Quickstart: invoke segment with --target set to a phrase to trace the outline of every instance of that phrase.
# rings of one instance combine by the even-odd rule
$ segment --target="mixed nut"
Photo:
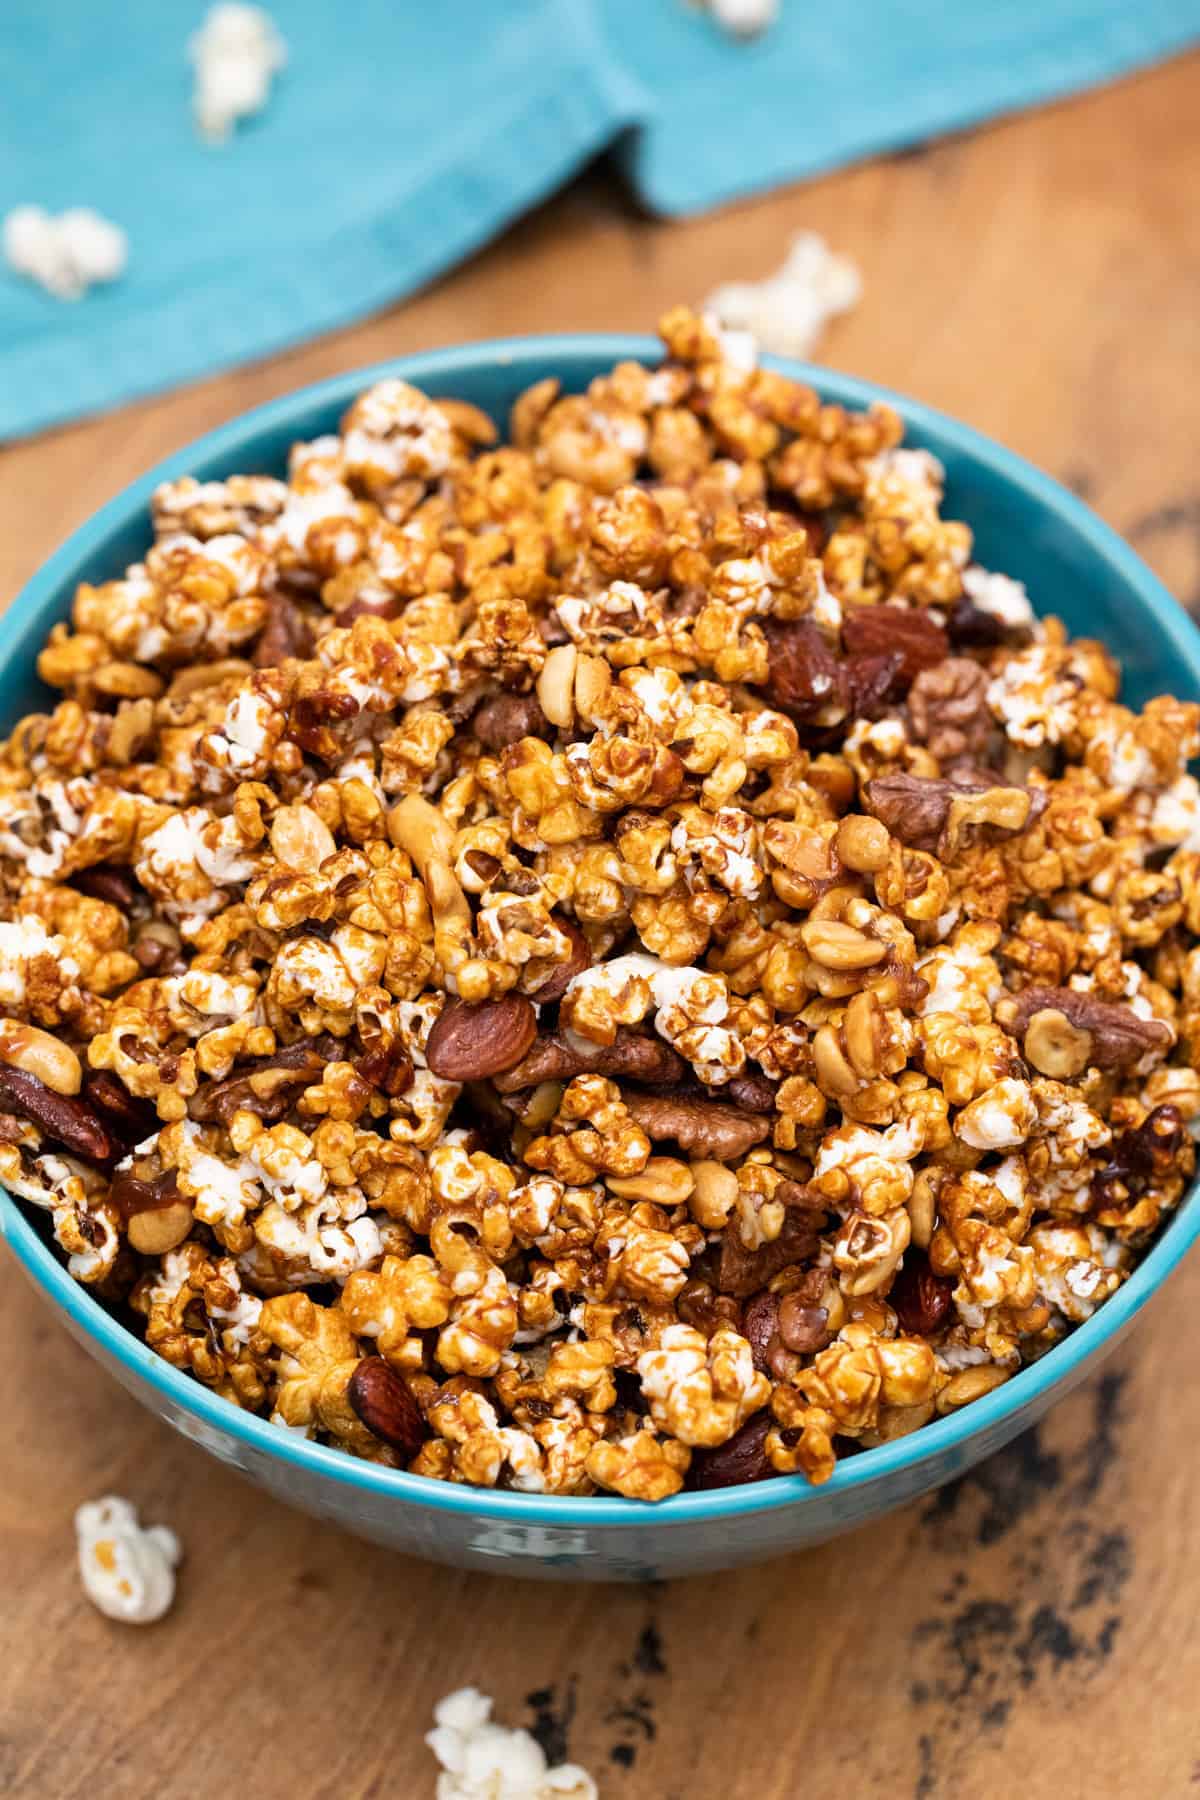
[[[255,474],[161,487],[145,561],[78,594],[38,661],[60,702],[19,722],[0,753],[0,1181],[46,1217],[71,1270],[177,1368],[281,1426],[435,1479],[553,1493],[663,1497],[796,1471],[822,1482],[839,1454],[894,1439],[1002,1384],[1115,1292],[1187,1186],[1200,1096],[1200,789],[1186,769],[1200,742],[1200,707],[1163,697],[1128,711],[1109,652],[1035,616],[1020,585],[972,563],[969,527],[941,516],[943,472],[882,405],[856,416],[754,362],[744,344],[681,308],[664,318],[662,366],[619,365],[575,396],[541,380],[514,405],[507,443],[478,408],[385,379],[355,401],[337,434],[294,446],[286,481]]]

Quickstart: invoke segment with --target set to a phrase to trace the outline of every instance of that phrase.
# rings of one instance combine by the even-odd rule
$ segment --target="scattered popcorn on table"
[[[943,514],[944,472],[885,404],[855,414],[746,356],[744,343],[682,307],[663,318],[661,364],[620,363],[572,395],[543,380],[515,399],[507,434],[475,406],[389,378],[355,399],[334,431],[294,448],[284,475],[252,471],[159,487],[141,560],[79,589],[36,663],[53,696],[0,749],[0,1182],[43,1219],[68,1269],[178,1370],[287,1432],[423,1478],[550,1496],[616,1495],[640,1501],[794,1473],[819,1484],[850,1456],[967,1404],[1038,1358],[1118,1290],[1188,1188],[1200,1098],[1200,791],[1187,767],[1200,745],[1200,706],[1159,695],[1135,713],[1105,647],[1030,615],[1022,587],[973,563],[970,526]]]
[[[178,1538],[166,1526],[141,1527],[135,1507],[121,1497],[109,1496],[81,1506],[75,1515],[80,1575],[87,1596],[105,1616],[127,1624],[147,1624],[161,1619],[171,1607],[175,1590],[175,1568],[183,1555]]]
[[[713,315],[724,328],[748,332],[762,349],[779,355],[803,358],[812,353],[830,319],[855,307],[862,293],[861,277],[852,261],[834,254],[818,234],[804,231],[795,240],[783,265],[775,274],[761,281],[726,283],[714,290],[704,304],[704,311]]]
[[[233,0],[224,0],[210,9],[200,30],[192,35],[187,49],[195,70],[193,109],[201,133],[215,143],[225,141],[238,121],[263,111],[268,101],[272,79],[287,63],[287,46],[265,9]]]
[[[549,1769],[543,1750],[527,1730],[505,1728],[491,1721],[492,1699],[469,1686],[444,1698],[435,1708],[435,1728],[428,1733],[425,1740],[442,1766],[436,1789],[437,1800],[598,1800],[595,1780],[576,1764],[565,1764]]]
[[[55,216],[35,205],[22,205],[7,213],[3,226],[3,254],[10,267],[62,300],[79,300],[91,285],[113,282],[123,273],[127,262],[127,238],[123,230],[90,208],[71,208]]]

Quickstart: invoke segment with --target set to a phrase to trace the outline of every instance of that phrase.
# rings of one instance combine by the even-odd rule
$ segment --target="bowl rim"
[[[501,1524],[543,1527],[669,1527],[736,1518],[829,1500],[898,1475],[916,1476],[912,1491],[921,1491],[920,1473],[984,1434],[1013,1435],[1025,1413],[1113,1343],[1184,1257],[1200,1232],[1200,1179],[1196,1180],[1126,1284],[1056,1346],[991,1393],[901,1439],[839,1460],[829,1481],[816,1487],[799,1474],[737,1487],[683,1493],[655,1504],[618,1497],[575,1497],[493,1490],[447,1483],[372,1464],[284,1430],[220,1397],[158,1356],[71,1277],[6,1190],[0,1187],[0,1233],[31,1280],[85,1338],[93,1340],[127,1372],[196,1423],[289,1468],[397,1502]],[[664,349],[657,337],[585,332],[509,337],[391,358],[291,390],[206,432],[153,466],[80,525],[37,571],[0,618],[0,659],[115,529],[146,515],[154,487],[229,456],[262,430],[286,428],[295,415],[320,405],[343,407],[374,381],[396,376],[428,389],[498,363],[533,381],[547,360],[605,367],[620,360],[660,363]],[[868,380],[794,360],[764,356],[763,364],[814,386],[824,398],[857,408],[881,401],[897,408],[915,442],[930,434],[1021,492],[1032,505],[1087,542],[1162,629],[1185,671],[1200,689],[1200,630],[1136,553],[1075,494],[1011,450],[945,414]]]

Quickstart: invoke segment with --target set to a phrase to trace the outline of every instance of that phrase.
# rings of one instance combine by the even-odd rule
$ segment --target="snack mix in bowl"
[[[853,415],[754,361],[741,342],[682,309],[664,319],[662,367],[622,363],[577,396],[540,381],[515,404],[507,446],[478,408],[385,379],[355,401],[337,434],[294,446],[287,482],[253,473],[159,488],[146,557],[118,579],[81,587],[38,662],[59,703],[18,723],[3,751],[0,785],[0,1182],[45,1216],[71,1271],[176,1368],[286,1429],[437,1480],[575,1496],[603,1490],[644,1500],[798,1471],[821,1483],[837,1457],[906,1434],[1005,1382],[1113,1295],[1187,1186],[1200,1093],[1200,789],[1185,769],[1200,740],[1200,706],[1163,697],[1127,711],[1110,654],[1033,615],[1022,586],[972,563],[969,527],[940,516],[942,471],[884,406]]]

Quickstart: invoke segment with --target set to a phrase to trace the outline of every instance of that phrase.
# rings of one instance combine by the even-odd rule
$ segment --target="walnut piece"
[[[686,1154],[722,1161],[733,1160],[770,1135],[770,1120],[717,1101],[678,1095],[652,1095],[629,1091],[624,1094],[625,1105],[631,1118],[654,1140],[673,1139]]]
[[[897,838],[908,847],[937,854],[944,861],[977,842],[992,842],[1024,832],[1045,810],[1048,798],[1042,790],[1007,785],[984,773],[962,771],[949,778],[922,777],[905,773],[882,775],[867,782],[864,792],[869,811]]]

